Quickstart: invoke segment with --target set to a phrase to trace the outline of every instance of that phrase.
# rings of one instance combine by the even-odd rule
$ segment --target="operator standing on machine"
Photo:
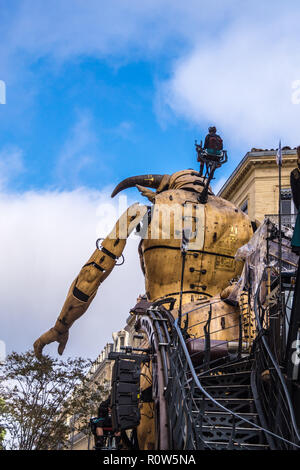
[[[204,149],[206,149],[207,153],[215,155],[220,155],[222,150],[223,150],[223,142],[222,138],[218,135],[216,133],[217,130],[215,126],[212,126],[208,128],[209,134],[206,136],[204,144]]]

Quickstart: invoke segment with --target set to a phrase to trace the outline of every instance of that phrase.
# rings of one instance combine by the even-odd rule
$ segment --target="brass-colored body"
[[[220,317],[226,316],[227,325],[236,325],[239,312],[238,307],[229,306],[219,298],[223,291],[222,298],[226,297],[226,290],[232,280],[240,275],[242,268],[242,263],[235,260],[234,256],[238,248],[248,242],[253,232],[249,218],[231,203],[215,196],[209,191],[207,204],[200,204],[197,199],[203,188],[203,179],[195,171],[187,170],[170,175],[163,175],[156,193],[142,186],[137,187],[154,205],[151,221],[140,247],[141,264],[145,275],[145,283],[147,299],[153,301],[171,296],[176,299],[173,314],[175,318],[178,313],[183,258],[181,253],[182,229],[188,226],[195,235],[188,243],[185,261],[182,294],[183,314],[189,310],[196,309],[189,317],[189,332],[192,337],[202,337],[204,333],[203,326],[207,319],[212,303],[212,325],[219,331],[211,338],[229,341],[237,337],[236,327],[223,329],[218,328]],[[85,312],[95,295],[100,284],[110,274],[125,246],[126,238],[141,221],[147,212],[147,207],[136,204],[128,209],[117,223],[113,233],[103,241],[102,247],[114,255],[115,259],[97,249],[82,269],[70,288],[67,298],[55,326],[39,338],[35,343],[36,356],[40,356],[45,345],[56,340],[59,344],[59,353],[62,353],[68,338],[68,331],[73,322]],[[144,404],[141,424],[139,428],[139,438],[145,448],[154,448],[154,421],[151,417],[151,404]],[[120,239],[120,230],[124,230],[124,223],[131,224],[126,230],[125,238]],[[87,298],[81,301],[74,293],[74,287]],[[187,212],[182,212],[184,207],[188,207]],[[170,220],[170,224],[165,224],[166,219]]]
[[[182,257],[180,249],[182,233],[176,240],[172,234],[174,224],[173,208],[176,203],[180,209],[183,204],[191,204],[191,217],[201,218],[198,230],[202,230],[203,234],[199,236],[199,243],[190,242],[191,252],[188,248],[185,264],[183,288],[183,303],[209,298],[219,294],[228,286],[230,281],[240,275],[243,265],[242,263],[233,259],[237,249],[249,240],[253,232],[249,218],[231,203],[214,196],[209,196],[207,204],[203,205],[197,202],[197,193],[180,190],[168,190],[158,194],[155,200],[155,204],[163,208],[164,218],[171,217],[170,238],[165,237],[163,222],[159,222],[158,239],[151,239],[152,222],[149,227],[150,237],[142,241],[141,250],[142,262],[145,272],[146,297],[151,301],[168,296],[179,298],[180,287],[181,283]],[[178,211],[175,217],[179,218],[183,215]],[[191,224],[195,225],[194,219]],[[157,225],[155,219],[153,224]],[[180,226],[179,222],[176,226]]]

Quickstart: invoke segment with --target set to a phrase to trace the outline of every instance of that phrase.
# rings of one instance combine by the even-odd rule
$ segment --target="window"
[[[291,190],[290,188],[288,189],[281,189],[281,196],[280,200],[281,208],[281,213],[284,215],[291,214],[295,212],[294,210],[294,206],[292,198]]]
[[[281,211],[282,217],[282,223],[285,225],[293,227],[295,223],[295,216],[293,217],[290,215],[298,213],[297,212],[293,202],[291,190],[292,189],[288,188],[286,189],[281,189],[280,204]]]
[[[246,199],[241,205],[240,207],[241,211],[245,213],[246,214],[248,214],[248,199]]]

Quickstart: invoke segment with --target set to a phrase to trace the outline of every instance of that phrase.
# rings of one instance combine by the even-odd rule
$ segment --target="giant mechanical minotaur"
[[[54,326],[37,340],[34,345],[36,356],[40,356],[45,345],[55,341],[59,342],[58,351],[61,355],[67,342],[70,327],[88,308],[100,285],[111,272],[122,254],[128,237],[133,230],[137,229],[141,236],[139,251],[141,265],[145,278],[145,292],[148,302],[171,298],[175,300],[171,313],[177,318],[179,305],[183,312],[200,303],[208,305],[190,316],[190,325],[202,324],[209,308],[214,322],[218,322],[221,314],[228,322],[233,322],[233,328],[215,328],[216,333],[213,339],[229,341],[237,336],[235,329],[235,310],[238,317],[238,307],[229,306],[226,300],[232,284],[239,276],[242,270],[242,263],[234,259],[237,249],[249,241],[253,233],[251,222],[248,216],[231,203],[214,195],[208,183],[212,179],[193,170],[183,170],[170,175],[146,175],[127,178],[116,187],[112,194],[113,197],[121,191],[134,186],[150,201],[150,205],[135,204],[129,207],[117,222],[113,230],[102,242],[81,270],[71,286],[61,312]],[[220,158],[215,165],[210,157],[204,156],[205,164],[214,172]],[[193,328],[188,332],[192,337],[202,336],[204,327],[199,327],[198,331]],[[182,240],[184,236],[186,244],[186,254],[184,268],[182,270]],[[197,149],[201,161],[203,150]],[[230,316],[226,315],[229,311],[234,313]]]

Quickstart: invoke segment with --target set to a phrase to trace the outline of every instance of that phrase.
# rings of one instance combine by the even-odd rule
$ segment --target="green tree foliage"
[[[91,365],[91,361],[80,358],[61,360],[44,355],[41,361],[36,359],[32,351],[21,354],[14,352],[7,357],[5,363],[0,365],[0,395],[3,401],[0,411],[0,426],[6,430],[5,449],[31,450],[54,449],[69,447],[69,434],[76,432],[88,432],[89,419],[94,416],[98,405],[105,397],[104,389],[96,381],[91,382],[87,372]]]
[[[5,430],[3,426],[0,426],[0,450],[3,450],[3,441],[5,437]],[[0,417],[2,413],[3,412],[5,403],[3,399],[0,398]]]

